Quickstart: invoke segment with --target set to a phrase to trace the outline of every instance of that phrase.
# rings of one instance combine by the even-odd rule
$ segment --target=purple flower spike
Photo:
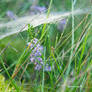
[[[32,49],[35,45],[36,43],[37,45],[36,46],[32,51],[30,55],[30,59],[31,63],[33,63],[35,66],[36,64],[35,69],[36,70],[40,70],[42,67],[43,62],[41,57],[42,55],[42,50],[40,50],[40,48],[43,49],[43,48],[40,44],[40,42],[37,44],[38,40],[39,39],[33,38],[35,39],[31,39],[33,40],[26,45],[29,46],[30,45],[30,49]],[[30,44],[30,43],[31,43],[32,44]]]
[[[38,39],[34,38],[35,39],[31,39],[33,40],[26,45],[29,46],[30,45],[30,49],[32,49],[33,48],[35,44],[37,44],[36,47],[33,49],[30,55],[30,59],[31,63],[33,63],[35,65],[34,69],[37,70],[41,70],[43,66],[44,62],[44,60],[43,62],[41,55],[42,57],[43,48],[44,47],[40,45],[40,41],[38,44],[37,43],[38,41]],[[44,66],[45,71],[51,71],[51,68],[47,63],[45,67]],[[31,43],[31,45],[29,44]]]

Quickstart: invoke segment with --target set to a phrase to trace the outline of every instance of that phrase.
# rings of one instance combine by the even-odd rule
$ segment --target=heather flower
[[[35,66],[35,70],[39,70],[43,67],[42,66],[38,64]]]
[[[15,20],[17,19],[17,16],[11,11],[9,9],[6,13],[6,14],[10,19]]]
[[[42,57],[43,50],[43,46],[40,45],[40,41],[37,45],[38,39],[34,38],[35,39],[31,39],[33,40],[26,45],[30,45],[30,49],[32,49],[33,49],[32,51],[30,55],[30,59],[31,63],[35,65],[34,69],[37,70],[41,70],[43,66],[44,63]],[[45,71],[51,71],[51,68],[47,63],[44,68]],[[34,45],[35,46],[36,44],[36,46],[33,50]]]
[[[47,64],[46,63],[45,70],[46,71],[51,71],[51,66],[50,66]]]
[[[35,14],[45,12],[46,10],[46,9],[43,5],[42,7],[40,6],[32,6],[30,7],[31,13],[31,14]]]

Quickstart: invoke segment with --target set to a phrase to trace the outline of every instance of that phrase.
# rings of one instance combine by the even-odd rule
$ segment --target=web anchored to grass
[[[3,38],[11,35],[17,33],[21,31],[19,30],[24,31],[28,28],[26,25],[29,24],[33,26],[34,27],[36,27],[42,24],[49,23],[54,23],[68,17],[69,16],[73,15],[72,14],[72,12],[66,12],[62,13],[50,13],[48,19],[46,14],[40,14],[39,16],[39,14],[32,16],[28,16],[20,18],[14,21],[11,21],[7,23],[1,23],[0,26],[0,39],[4,39]],[[74,10],[73,14],[75,15],[73,16],[78,15],[89,13],[89,15],[92,11],[92,9],[90,8],[86,8],[84,9],[80,9]],[[2,29],[6,29],[3,33]]]

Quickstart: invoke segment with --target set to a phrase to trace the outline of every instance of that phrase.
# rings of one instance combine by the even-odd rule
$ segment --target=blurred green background
[[[46,13],[49,6],[50,0],[0,0],[0,23],[6,23],[13,20],[14,17],[15,19],[15,20],[24,16],[32,16],[31,13],[31,8],[33,5],[46,8]],[[0,55],[2,55],[3,59],[4,62],[6,67],[9,68],[9,73],[12,74],[14,67],[14,66],[20,57],[24,50],[26,46],[28,37],[27,36],[27,32],[25,31],[26,32],[22,32],[17,35],[15,34],[0,40]],[[55,47],[56,36],[57,37],[58,35],[58,39],[60,39],[60,44],[59,44],[56,55],[58,58],[59,53],[63,53],[63,49],[65,53],[66,52],[71,48],[71,40],[72,24],[72,20],[71,16],[70,16],[66,18],[67,22],[64,31],[60,31],[58,28],[58,23],[51,24],[47,24],[49,30],[43,40],[44,41],[46,40],[45,44],[47,48],[47,52],[46,56],[48,57],[50,55],[50,51],[51,49],[48,45],[52,46],[51,47]],[[76,15],[74,20],[75,22],[74,26],[76,30],[75,33],[74,38],[75,36],[75,44],[80,40],[81,36],[83,36],[86,31],[91,23],[92,17],[92,15],[90,14],[83,14],[79,15]],[[71,11],[72,5],[72,0],[53,0],[50,12],[58,14],[60,12],[64,12]],[[30,65],[29,66],[23,77],[24,77],[25,80],[30,83],[36,84],[37,82],[37,86],[41,80],[39,76],[43,75],[42,74],[42,72],[40,73],[36,71],[34,74],[33,68],[31,69],[29,68],[34,66]],[[90,51],[90,49],[92,46],[92,30],[91,32],[92,27],[91,26],[87,40],[87,45],[86,43],[85,51],[83,57],[83,61],[88,53],[89,54],[88,61],[90,62],[92,59],[92,48]],[[92,1],[90,0],[75,0],[75,4],[74,8],[75,10],[80,9],[91,9]],[[67,64],[66,64],[69,59],[70,55],[70,51],[65,57],[65,58],[60,61],[66,62],[64,63],[63,70],[65,68]],[[43,25],[40,26],[35,28],[34,30],[38,30],[40,31],[37,37],[40,38],[41,32]],[[49,81],[50,79],[49,73],[45,73],[47,74],[46,78],[46,86],[49,87]],[[74,58],[74,61],[79,61],[80,59],[81,52],[80,51],[77,55],[76,53],[77,58]],[[2,74],[7,78],[8,78],[3,68],[1,64],[0,65],[0,70],[3,70],[1,73]],[[34,90],[32,92],[40,92],[39,89],[39,87],[35,87],[36,88],[35,90],[32,86],[31,88]],[[52,78],[53,80],[53,85],[58,79],[58,77],[54,77],[56,78],[55,80],[53,76]],[[59,72],[60,71],[56,70],[57,72],[51,74],[56,76],[57,74],[59,77]],[[80,25],[80,24],[83,20],[84,19],[86,20]],[[33,81],[29,79],[33,77],[34,83],[33,82]],[[9,11],[10,11],[10,15],[6,13]],[[19,75],[18,74],[16,79],[18,80]],[[72,67],[75,67],[73,62]],[[84,41],[83,39],[83,42],[80,44],[82,45]],[[68,87],[67,89],[68,91],[65,92],[69,92]],[[55,90],[51,92],[57,92]],[[46,92],[50,92],[51,91],[44,91]],[[11,17],[12,15],[13,13],[13,18]],[[87,26],[88,22],[90,24]],[[22,71],[20,71],[20,75],[21,74]],[[62,36],[60,35],[63,35],[61,39],[60,38]],[[44,45],[44,42],[41,44]],[[36,79],[34,78],[38,78],[38,80]],[[79,49],[81,47],[80,45]],[[32,76],[30,75],[31,73],[32,75]],[[53,86],[51,85],[50,85],[51,87]],[[79,92],[84,92],[82,91],[81,91]],[[78,27],[79,24],[80,26]],[[1,28],[0,30],[2,30]],[[84,34],[83,32],[84,30]],[[73,92],[72,90],[71,92]],[[89,92],[91,92],[90,90]],[[13,39],[15,40],[12,40]],[[48,40],[49,39],[51,40]]]

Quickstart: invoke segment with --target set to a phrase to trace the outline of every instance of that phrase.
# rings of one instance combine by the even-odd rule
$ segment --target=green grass
[[[69,0],[62,1],[64,0],[55,0],[45,1],[39,0],[38,5],[44,6],[45,4],[48,9],[47,12],[47,17],[48,19],[50,13],[53,12],[64,11],[68,11],[66,10],[72,11],[72,16],[67,17],[67,23],[63,31],[62,32],[58,30],[57,26],[57,22],[53,24],[44,24],[34,28],[32,26],[28,25],[28,29],[27,31],[18,33],[0,40],[0,78],[2,78],[0,81],[0,92],[4,92],[7,90],[13,90],[10,92],[91,92],[92,90],[92,86],[91,88],[92,82],[91,83],[92,77],[92,45],[92,30],[92,16],[91,14],[87,14],[75,15],[74,14],[75,9],[91,7],[90,1],[75,0],[67,1]],[[11,10],[19,16],[25,16],[25,14],[29,14],[30,9],[30,5],[32,5],[32,1],[20,0],[2,0],[0,1],[1,7],[0,5],[1,11],[0,20],[5,21],[9,21],[8,17],[6,16],[6,12],[7,10]],[[38,43],[40,42],[44,49],[44,50],[41,57],[42,57],[44,63],[41,70],[40,71],[34,70],[35,65],[34,64],[30,64],[30,55],[37,44],[35,44],[33,49],[30,50],[29,46],[26,44],[34,38],[36,38],[39,40]],[[51,71],[45,71],[44,67],[48,62],[51,67]],[[5,78],[4,83],[2,82],[3,78],[4,78]],[[47,6],[46,3],[50,3]],[[5,86],[1,88],[4,84]],[[15,6],[12,5],[15,4]],[[9,6],[6,5],[8,4]]]

